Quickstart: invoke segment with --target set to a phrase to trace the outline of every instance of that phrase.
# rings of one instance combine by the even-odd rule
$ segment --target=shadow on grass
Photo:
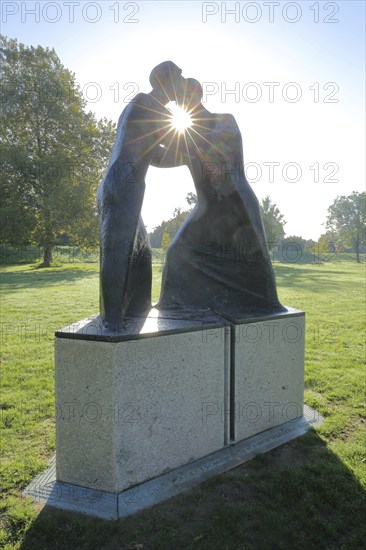
[[[78,269],[72,269],[68,268],[64,269],[60,268],[47,270],[37,269],[35,266],[34,270],[29,270],[22,272],[7,272],[1,273],[2,292],[10,292],[26,288],[34,288],[55,285],[62,283],[73,283],[76,281],[86,277],[95,277],[100,275],[97,271]]]
[[[69,268],[62,268],[38,269],[38,265],[23,271],[10,271],[1,273],[1,280],[3,291],[8,292],[14,291],[21,288],[30,288],[54,285],[66,282],[71,283],[82,278],[99,276],[98,270],[89,269]],[[349,285],[349,280],[342,280],[341,275],[349,275],[348,271],[334,271],[331,269],[323,269],[323,266],[313,268],[307,267],[302,268],[297,265],[294,267],[275,264],[275,272],[278,286],[283,284],[289,287],[307,287],[313,291],[318,291],[317,285],[325,286],[335,288],[342,284]],[[159,276],[162,269],[162,265],[159,271]]]
[[[79,514],[58,511],[49,507],[44,507],[26,534],[21,550],[82,550],[167,549],[273,550],[282,549],[318,549],[357,550],[363,548],[365,529],[363,519],[364,496],[361,485],[351,472],[328,448],[316,432],[312,431],[306,435],[206,482],[193,490],[133,516],[113,522],[87,517]]]

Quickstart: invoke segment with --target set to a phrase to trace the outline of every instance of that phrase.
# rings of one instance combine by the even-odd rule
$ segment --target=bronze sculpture
[[[145,315],[151,307],[151,250],[145,227],[141,218],[141,210],[145,188],[145,176],[156,149],[170,130],[170,113],[164,105],[180,96],[184,80],[178,67],[168,60],[154,68],[150,76],[152,91],[148,94],[139,93],[123,111],[118,122],[116,138],[107,172],[98,190],[97,195],[100,225],[100,248],[101,252],[100,269],[100,311],[105,328],[117,331],[126,317]]]
[[[242,315],[262,311],[274,311],[281,308],[277,295],[274,275],[269,255],[258,201],[245,176],[241,134],[233,116],[229,114],[212,114],[202,104],[202,88],[197,80],[187,78],[183,103],[187,104],[193,123],[184,137],[179,137],[179,143],[170,143],[169,147],[158,149],[153,161],[154,166],[168,167],[186,164],[189,168],[197,191],[197,203],[179,230],[168,250],[164,269],[161,295],[158,307],[162,309],[174,308],[193,309],[197,307],[210,309],[221,314]]]
[[[197,204],[181,227],[168,250],[163,276],[161,297],[158,306],[159,310],[184,312],[194,318],[196,311],[208,310],[230,317],[242,318],[249,315],[282,310],[277,294],[274,275],[267,247],[258,201],[245,177],[241,135],[233,115],[210,114],[202,104],[202,90],[199,82],[193,79],[184,79],[179,68],[173,62],[164,62],[154,69],[150,80],[153,87],[151,94],[138,94],[122,113],[117,130],[117,136],[107,173],[98,191],[101,234],[101,316],[105,329],[117,330],[127,317],[145,316],[151,307],[151,250],[140,214],[145,186],[144,179],[149,165],[169,167],[185,164],[189,167],[197,192]],[[173,100],[186,107],[191,114],[193,125],[180,135],[172,129],[170,112],[165,108],[166,103]]]

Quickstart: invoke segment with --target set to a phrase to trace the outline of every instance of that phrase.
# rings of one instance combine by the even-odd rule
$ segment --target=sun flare
[[[177,132],[182,133],[187,129],[192,126],[193,122],[191,117],[188,111],[181,107],[173,103],[170,108],[172,113],[171,118],[171,125]]]

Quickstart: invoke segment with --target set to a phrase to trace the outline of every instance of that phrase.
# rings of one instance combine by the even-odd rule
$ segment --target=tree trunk
[[[359,232],[357,235],[357,237],[355,240],[356,260],[359,264],[360,262],[360,243]]]
[[[42,264],[39,265],[39,268],[42,268],[51,267],[52,257],[52,245],[48,244],[44,246],[44,256]]]

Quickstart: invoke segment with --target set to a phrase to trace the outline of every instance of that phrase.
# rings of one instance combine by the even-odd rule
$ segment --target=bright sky
[[[92,111],[99,117],[106,116],[116,121],[130,98],[139,91],[150,92],[148,77],[152,67],[169,58],[182,68],[183,76],[197,78],[203,85],[205,106],[209,111],[233,113],[242,132],[247,177],[259,199],[269,194],[286,218],[285,234],[317,239],[323,231],[328,207],[337,196],[365,190],[364,98],[365,94],[365,3],[361,0],[279,2],[274,1],[238,2],[207,2],[180,0],[122,2],[118,1],[58,1],[24,2],[2,0],[1,32],[26,44],[54,47],[63,64],[75,74]],[[187,207],[185,196],[194,189],[188,168],[159,169],[151,167],[148,174],[142,217],[149,230],[171,216],[175,207]]]

